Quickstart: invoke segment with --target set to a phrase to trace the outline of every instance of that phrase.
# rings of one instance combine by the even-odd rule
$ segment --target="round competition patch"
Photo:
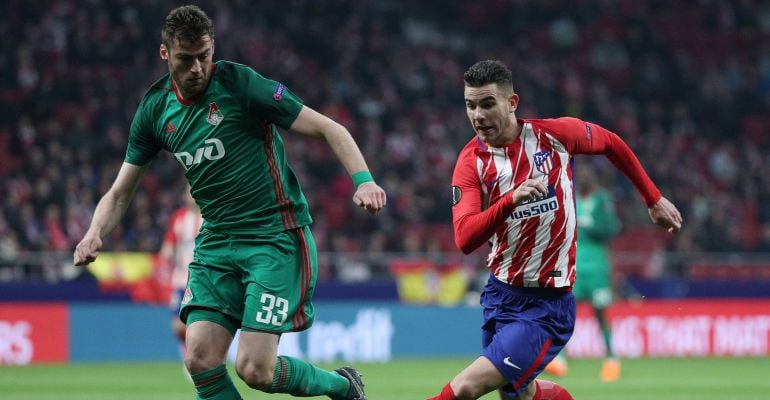
[[[461,201],[461,196],[462,196],[460,187],[456,186],[452,186],[452,206],[454,206],[459,203],[460,199]]]

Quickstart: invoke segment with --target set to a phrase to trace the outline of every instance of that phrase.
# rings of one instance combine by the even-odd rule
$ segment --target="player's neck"
[[[509,145],[515,142],[517,138],[521,135],[522,128],[522,124],[519,124],[518,120],[514,119],[510,128],[506,134],[504,135],[504,139],[502,145]]]

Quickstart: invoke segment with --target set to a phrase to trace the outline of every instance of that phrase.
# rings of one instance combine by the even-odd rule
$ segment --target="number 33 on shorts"
[[[256,317],[256,321],[263,324],[269,324],[275,326],[282,326],[288,317],[289,303],[287,299],[275,296],[269,293],[262,293],[260,300],[261,304],[262,304],[261,311],[257,312]]]

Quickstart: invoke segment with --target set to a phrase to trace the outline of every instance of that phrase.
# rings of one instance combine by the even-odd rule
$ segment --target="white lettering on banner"
[[[709,356],[766,356],[770,354],[770,315],[696,315],[678,316],[652,315],[644,317],[632,316],[615,317],[612,321],[612,335],[614,352],[619,356],[631,358],[646,356],[664,357]],[[594,319],[590,318],[578,318],[574,333],[567,346],[568,355],[574,357],[603,357],[605,353],[600,330]]]
[[[698,316],[672,317],[652,316],[645,318],[645,327],[647,331],[648,355],[653,356],[708,356],[710,351],[710,342],[711,320],[709,316],[702,315]]]
[[[34,346],[29,336],[32,329],[31,324],[27,321],[23,321],[12,322],[0,320],[0,364],[24,365],[29,364],[32,360],[34,352]]]
[[[594,318],[578,318],[576,321],[574,332],[570,340],[568,349],[570,357],[578,358],[585,357],[591,357],[595,354],[603,354],[605,347],[600,333],[598,324]]]
[[[394,328],[389,311],[385,309],[371,308],[365,308],[358,311],[355,322],[348,327],[338,321],[328,322],[317,322],[308,333],[307,355],[310,360],[316,362],[328,362],[333,361],[339,357],[347,361],[380,362],[389,360],[391,356],[391,340],[394,332]]]
[[[625,357],[635,358],[643,356],[645,351],[645,339],[646,337],[642,328],[643,324],[643,320],[639,317],[633,316],[619,319],[612,323],[612,345],[616,353]],[[623,353],[618,352],[622,349]],[[604,353],[600,353],[602,356]]]
[[[768,336],[770,333],[770,316],[719,316],[715,318],[713,338],[714,345],[713,351],[714,355],[722,356],[726,355],[733,356],[765,356],[768,352]]]
[[[390,311],[384,308],[362,308],[357,312],[355,320],[349,327],[338,321],[316,321],[310,330],[302,332],[292,332],[281,334],[278,350],[278,354],[300,358],[304,358],[312,362],[332,362],[339,358],[349,361],[362,362],[383,362],[391,359],[391,342],[395,330],[392,321]],[[228,352],[228,360],[235,362],[241,332],[237,332]],[[305,342],[307,350],[303,353],[301,344]]]

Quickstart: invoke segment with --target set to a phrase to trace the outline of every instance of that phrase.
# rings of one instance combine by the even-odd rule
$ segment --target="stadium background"
[[[625,356],[769,356],[770,336],[770,83],[770,4],[763,1],[526,1],[285,1],[277,2],[197,1],[216,21],[216,59],[229,59],[250,65],[264,75],[283,82],[312,106],[347,126],[360,145],[379,183],[389,192],[389,205],[382,215],[372,218],[350,205],[351,182],[325,145],[285,133],[288,155],[311,205],[321,262],[318,293],[320,332],[350,334],[361,346],[357,354],[346,355],[318,337],[301,337],[296,350],[315,358],[310,343],[327,343],[333,353],[318,353],[317,359],[349,358],[386,363],[392,357],[468,356],[476,353],[478,310],[473,307],[482,271],[483,250],[465,257],[454,249],[450,221],[450,179],[456,153],[472,134],[462,107],[462,72],[476,60],[497,57],[513,67],[516,90],[522,98],[518,117],[578,116],[616,131],[630,145],[662,190],[682,211],[686,226],[676,238],[654,231],[637,193],[610,165],[598,158],[578,157],[577,163],[595,163],[613,192],[625,226],[613,246],[616,289],[626,300],[613,309],[614,324],[628,330]],[[123,158],[128,125],[142,93],[167,67],[158,59],[159,27],[174,1],[7,1],[0,7],[0,277],[1,365],[56,361],[175,360],[176,354],[165,313],[151,287],[152,254],[158,250],[169,215],[182,202],[183,178],[176,160],[164,153],[152,166],[120,227],[105,240],[107,254],[90,274],[71,265],[72,250],[85,231],[96,203],[111,182]],[[589,319],[583,319],[583,345],[572,350],[575,356],[592,357],[600,344]],[[435,338],[429,329],[447,325],[448,339],[424,340],[415,337]]]

